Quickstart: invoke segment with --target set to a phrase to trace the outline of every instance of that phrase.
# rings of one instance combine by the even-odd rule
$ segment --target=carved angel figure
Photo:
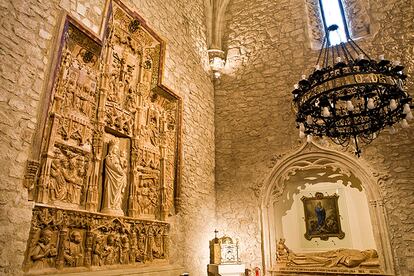
[[[285,244],[285,239],[281,237],[277,245],[277,261],[287,261],[288,259],[289,254],[290,250],[289,249]]]
[[[115,215],[119,215],[123,216],[124,214],[123,210],[121,209],[122,199],[127,182],[127,177],[126,172],[123,167],[123,161],[120,156],[118,145],[113,142],[110,143],[109,154],[105,158],[105,175],[104,190],[103,205],[102,212]]]

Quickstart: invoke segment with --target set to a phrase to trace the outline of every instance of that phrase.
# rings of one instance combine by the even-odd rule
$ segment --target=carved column
[[[88,186],[86,206],[86,210],[97,212],[99,208],[99,195],[98,191],[99,183],[100,171],[100,167],[102,159],[103,139],[105,124],[105,107],[106,97],[108,92],[109,86],[109,68],[108,61],[112,53],[112,44],[109,37],[108,42],[104,49],[104,58],[100,65],[101,77],[100,79],[99,96],[97,111],[97,129],[93,137],[93,145],[94,157],[92,167],[92,171]]]
[[[140,89],[140,85],[139,82],[136,86],[137,93],[136,100],[137,106],[134,120],[135,124],[132,133],[133,137],[131,140],[131,157],[130,155],[131,161],[131,178],[130,176],[131,181],[129,194],[128,201],[128,215],[132,217],[138,217],[139,213],[139,208],[137,200],[137,189],[139,182],[139,178],[138,180],[139,174],[137,168],[139,160],[139,156],[138,151],[140,147],[140,132],[142,112],[142,103],[143,105],[142,95]]]
[[[59,247],[58,254],[56,260],[56,268],[59,269],[63,269],[65,263],[64,256],[65,241],[66,241],[68,234],[68,228],[64,227],[59,231],[59,236],[58,249]]]
[[[163,114],[162,119],[162,123],[160,127],[161,136],[160,134],[161,139],[160,144],[160,193],[159,197],[160,207],[160,220],[166,220],[169,211],[167,201],[166,174],[167,168],[166,170],[167,162],[167,156],[166,133],[166,121],[165,114]]]
[[[169,241],[170,243],[168,232],[168,226],[165,226],[163,233],[163,242],[164,258],[167,259],[168,259],[169,255]]]
[[[42,172],[40,177],[37,195],[37,202],[42,203],[48,203],[49,195],[48,186],[50,174],[50,169],[53,156],[53,149],[58,123],[59,125],[60,116],[57,114],[52,114],[51,119],[48,145],[43,156],[44,161],[41,170]]]
[[[153,260],[153,252],[154,236],[154,231],[152,227],[151,226],[148,230],[147,237],[148,241],[147,242],[146,259],[147,260],[150,262],[154,261]]]
[[[85,266],[90,267],[92,264],[92,250],[94,234],[90,231],[87,231],[86,235],[86,239],[84,257],[84,262]]]
[[[128,201],[128,215],[131,217],[138,217],[139,213],[139,208],[137,198],[137,189],[139,182],[139,174],[136,168],[137,167],[138,159],[138,154],[139,142],[138,138],[133,138],[131,142],[132,143],[131,160],[131,181],[129,194]]]
[[[87,211],[91,211],[94,212],[98,211],[98,204],[99,196],[98,192],[99,172],[99,166],[101,159],[102,158],[93,158],[93,161],[91,174],[89,180],[87,192],[86,209]],[[99,140],[95,143],[100,143],[101,141]],[[94,147],[98,147],[96,146],[94,145]]]

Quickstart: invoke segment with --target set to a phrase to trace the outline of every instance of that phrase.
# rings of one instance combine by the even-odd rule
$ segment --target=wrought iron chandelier
[[[381,56],[378,61],[371,59],[349,36],[347,43],[342,42],[337,45],[329,47],[329,33],[338,30],[338,25],[331,25],[327,30],[317,62],[313,71],[309,76],[303,75],[301,80],[295,86],[293,92],[293,107],[297,114],[296,120],[300,138],[316,136],[320,137],[327,136],[335,143],[345,147],[353,141],[355,145],[355,154],[359,157],[361,153],[360,145],[369,144],[385,128],[389,127],[391,132],[395,131],[394,126],[399,121],[404,129],[409,126],[407,121],[414,119],[411,111],[412,99],[406,91],[405,85],[407,76],[403,72],[404,67],[397,62],[392,62]]]

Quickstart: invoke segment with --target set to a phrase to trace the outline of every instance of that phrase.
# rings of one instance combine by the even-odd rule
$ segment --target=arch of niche
[[[385,209],[379,189],[379,184],[382,180],[380,174],[371,170],[364,162],[348,155],[334,150],[323,148],[312,142],[305,144],[299,149],[281,159],[273,168],[265,180],[262,187],[261,217],[262,245],[262,260],[265,273],[276,264],[276,239],[275,222],[274,209],[275,203],[279,201],[286,187],[289,178],[294,175],[299,171],[314,169],[333,169],[338,171],[345,175],[353,175],[360,180],[367,197],[374,238],[376,244],[382,271],[387,274],[393,274],[394,272],[392,253],[388,233],[387,221]]]

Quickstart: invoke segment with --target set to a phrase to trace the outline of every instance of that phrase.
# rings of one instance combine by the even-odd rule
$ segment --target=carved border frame
[[[53,98],[53,87],[55,83],[59,64],[62,56],[62,52],[64,36],[63,35],[69,24],[72,24],[99,45],[103,45],[110,15],[112,12],[113,3],[115,3],[132,16],[140,21],[142,27],[154,37],[160,44],[160,64],[158,72],[159,76],[158,81],[158,87],[172,97],[177,100],[178,109],[177,121],[178,125],[177,130],[177,140],[176,149],[177,153],[175,174],[176,180],[174,184],[174,204],[177,212],[179,209],[179,201],[182,176],[181,164],[182,162],[182,142],[183,102],[182,97],[164,84],[164,70],[166,54],[166,42],[156,33],[152,27],[148,25],[144,18],[137,13],[129,8],[119,0],[106,0],[105,9],[103,13],[102,25],[100,28],[101,35],[95,34],[75,18],[63,9],[59,18],[58,28],[55,33],[55,37],[51,49],[51,60],[47,66],[48,70],[45,76],[46,80],[42,89],[39,106],[45,106],[38,112],[37,119],[37,129],[33,137],[30,156],[27,162],[24,184],[29,189],[37,179],[40,168],[39,165],[45,150],[42,148],[43,142],[47,134],[46,129],[48,115],[50,111]],[[29,190],[29,200],[35,200],[30,194]]]
[[[351,172],[360,180],[366,193],[369,206],[369,211],[373,227],[374,240],[376,244],[382,271],[387,274],[394,274],[394,264],[388,229],[386,210],[383,203],[383,198],[380,192],[379,185],[383,180],[381,174],[372,170],[367,164],[348,155],[334,150],[323,148],[313,142],[309,143],[305,143],[302,147],[281,159],[273,168],[264,181],[261,192],[261,198],[260,217],[262,244],[262,263],[264,271],[264,275],[275,266],[276,246],[277,238],[274,229],[275,225],[274,212],[274,203],[280,199],[287,184],[287,180],[298,170],[329,168],[337,169],[346,175],[351,175]]]

